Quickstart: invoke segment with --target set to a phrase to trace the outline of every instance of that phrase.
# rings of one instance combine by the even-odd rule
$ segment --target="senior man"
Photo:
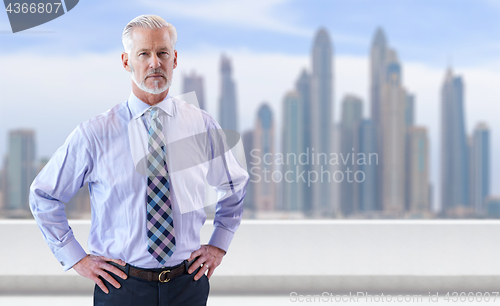
[[[227,148],[225,137],[216,121],[208,113],[169,95],[169,89],[172,82],[173,70],[177,67],[176,29],[160,17],[153,15],[142,15],[129,22],[123,31],[122,40],[125,51],[121,56],[123,67],[132,74],[132,91],[127,101],[79,125],[57,151],[32,183],[30,195],[30,207],[49,247],[65,270],[72,268],[81,275],[95,281],[94,305],[205,305],[208,297],[210,276],[221,262],[240,223],[248,175],[228,149],[219,150],[220,141]],[[64,212],[64,205],[85,183],[89,183],[92,217],[88,245],[90,254],[86,253],[75,239]],[[208,244],[200,245],[200,229],[206,218],[204,207],[206,181],[217,190],[219,196],[214,221],[214,229]]]

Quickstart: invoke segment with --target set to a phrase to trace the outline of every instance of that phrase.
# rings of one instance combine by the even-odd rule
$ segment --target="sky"
[[[282,100],[287,91],[292,89],[302,69],[310,70],[312,42],[316,31],[321,27],[327,28],[332,40],[334,53],[334,118],[338,123],[341,101],[346,94],[353,94],[363,98],[365,115],[369,114],[369,50],[374,33],[379,26],[384,29],[390,46],[396,50],[401,61],[404,87],[416,96],[416,123],[429,129],[431,153],[431,180],[439,195],[439,162],[440,92],[446,69],[450,67],[465,80],[466,125],[469,135],[478,122],[485,121],[491,127],[492,155],[492,193],[500,195],[500,163],[495,157],[500,155],[500,85],[500,0],[373,1],[367,0],[333,1],[258,0],[152,1],[101,1],[85,0],[61,17],[32,29],[12,34],[6,11],[0,13],[0,155],[6,155],[8,131],[15,128],[34,128],[37,133],[38,157],[50,157],[78,124],[126,100],[130,92],[130,74],[121,67],[121,33],[125,25],[136,16],[150,13],[160,15],[176,26],[178,33],[178,65],[175,74],[171,94],[181,94],[182,75],[194,71],[204,76],[208,111],[217,117],[220,88],[219,64],[222,52],[231,57],[237,90],[240,131],[254,127],[257,108],[264,102],[269,103],[275,115],[275,128],[281,133]]]

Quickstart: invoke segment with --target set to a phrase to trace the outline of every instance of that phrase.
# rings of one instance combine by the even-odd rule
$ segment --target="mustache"
[[[150,76],[154,74],[160,74],[165,78],[167,79],[165,72],[159,68],[156,68],[152,70],[143,78],[145,79]]]

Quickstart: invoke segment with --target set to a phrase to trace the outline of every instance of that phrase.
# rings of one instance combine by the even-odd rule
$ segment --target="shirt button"
[[[63,267],[65,265],[64,261],[60,261],[60,263]]]

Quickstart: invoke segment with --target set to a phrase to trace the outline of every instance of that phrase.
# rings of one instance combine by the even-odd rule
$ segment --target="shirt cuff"
[[[235,234],[219,226],[214,226],[214,230],[208,244],[219,248],[227,252],[229,246],[233,238],[234,235]]]
[[[65,272],[71,268],[71,267],[77,263],[87,255],[86,251],[83,249],[76,239],[73,239],[67,244],[59,250],[54,254],[56,258],[62,266]]]

